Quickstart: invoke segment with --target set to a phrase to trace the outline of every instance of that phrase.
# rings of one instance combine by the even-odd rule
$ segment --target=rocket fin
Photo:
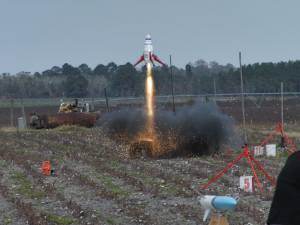
[[[139,59],[134,65],[135,66],[142,62],[143,60],[144,62],[144,56],[142,55]]]
[[[211,210],[210,209],[206,209],[204,213],[203,221],[204,223],[207,219],[209,215]]]
[[[152,54],[153,59],[159,63],[164,66],[168,66],[160,60],[156,55]]]

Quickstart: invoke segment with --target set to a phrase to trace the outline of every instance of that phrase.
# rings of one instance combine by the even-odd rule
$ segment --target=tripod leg
[[[259,180],[259,179],[257,175],[253,164],[249,155],[247,158],[247,161],[250,166],[256,182],[258,187],[259,187],[260,191],[263,192],[262,186],[260,181]]]
[[[217,180],[225,174],[229,169],[233,167],[235,163],[237,163],[243,156],[244,158],[244,153],[243,153],[239,155],[235,160],[228,164],[225,168],[212,178],[204,185],[203,184],[203,189],[205,189],[210,186],[210,184],[214,183]]]
[[[263,167],[254,157],[250,155],[250,159],[254,162],[259,169],[266,177],[273,186],[277,185],[276,184],[276,182],[274,178],[267,173]]]
[[[297,147],[296,146],[292,140],[284,133],[283,136],[287,143],[287,145],[290,145],[291,146],[291,150],[290,148],[289,153],[291,153],[295,152]]]

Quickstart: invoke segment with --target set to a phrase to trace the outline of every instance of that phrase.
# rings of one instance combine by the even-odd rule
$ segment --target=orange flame
[[[150,63],[147,63],[146,89],[146,103],[147,113],[148,119],[147,117],[148,122],[147,124],[148,132],[151,133],[153,132],[154,124],[153,125],[154,109],[154,83],[152,73],[152,67]]]

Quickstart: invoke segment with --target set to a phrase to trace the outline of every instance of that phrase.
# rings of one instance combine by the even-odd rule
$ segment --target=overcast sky
[[[66,62],[76,66],[86,62],[91,68],[100,63],[106,64],[111,61],[121,64],[128,62],[134,63],[142,53],[143,49],[144,36],[149,32],[152,36],[155,52],[163,61],[168,61],[169,54],[172,54],[174,63],[178,66],[184,67],[186,63],[200,59],[208,61],[214,60],[222,64],[229,63],[238,64],[238,51],[242,51],[243,57],[243,63],[247,64],[256,62],[283,61],[300,59],[300,31],[299,27],[300,19],[300,0],[205,0],[151,0],[147,1],[143,0],[0,0],[0,72],[42,71],[56,65],[60,66]]]

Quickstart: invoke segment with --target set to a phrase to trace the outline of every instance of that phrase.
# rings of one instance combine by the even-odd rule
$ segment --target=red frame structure
[[[208,188],[211,184],[215,182],[219,179],[230,169],[238,162],[243,158],[245,158],[250,167],[252,172],[254,176],[255,181],[257,185],[261,192],[263,192],[262,185],[258,177],[255,169],[255,165],[256,165],[258,169],[262,172],[269,182],[274,186],[275,186],[276,182],[274,178],[268,174],[262,165],[254,158],[250,152],[247,144],[245,144],[243,148],[243,152],[240,154],[231,162],[221,171],[218,173],[205,184],[202,188],[204,189]]]
[[[284,130],[283,125],[282,123],[278,123],[273,131],[261,142],[260,146],[265,146],[276,134],[280,134],[283,139],[284,143],[292,147],[291,148],[287,150],[290,154],[296,151],[297,148],[295,144],[287,135]]]

